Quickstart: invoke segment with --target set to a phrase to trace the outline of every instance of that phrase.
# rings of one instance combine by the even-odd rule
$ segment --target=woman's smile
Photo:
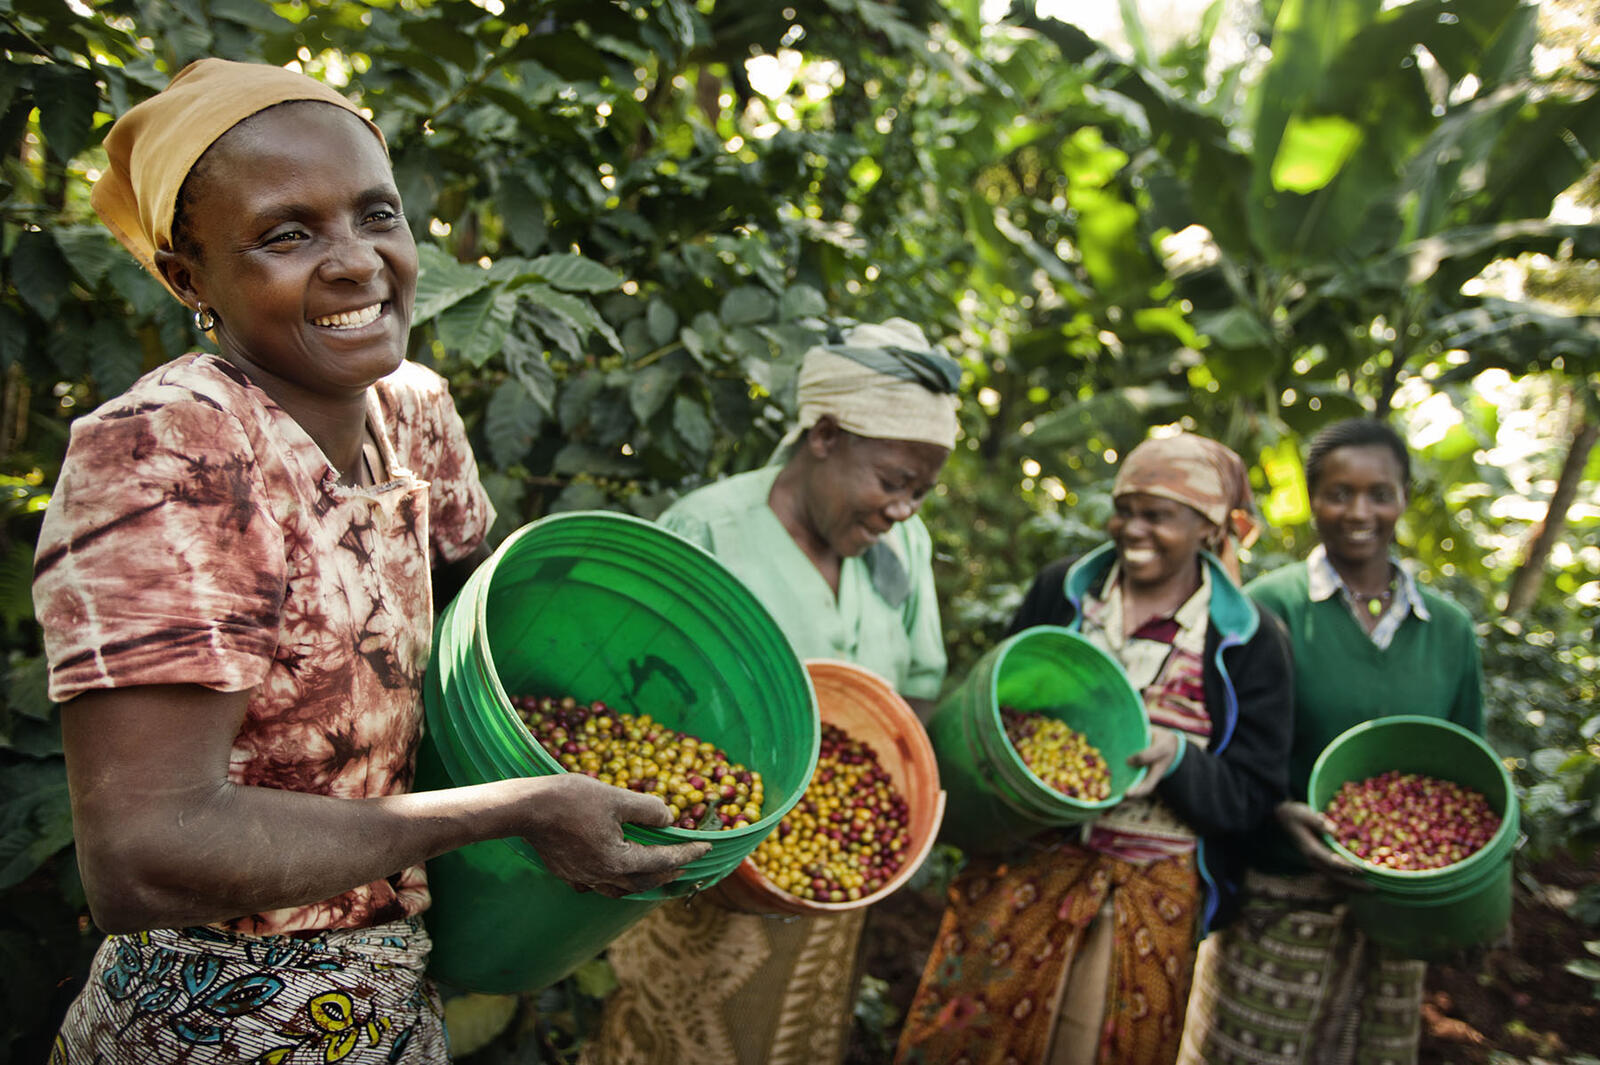
[[[323,402],[351,402],[404,361],[419,262],[382,145],[356,115],[315,101],[268,109],[219,139],[192,176],[185,221],[199,251],[176,257],[175,276],[192,287],[195,298],[215,311],[220,350],[298,418]]]
[[[341,312],[313,319],[312,324],[319,327],[343,331],[358,329],[376,322],[387,306],[386,302],[378,302],[357,310]]]

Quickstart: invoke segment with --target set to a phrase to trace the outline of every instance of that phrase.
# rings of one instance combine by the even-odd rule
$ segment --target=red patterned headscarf
[[[1260,525],[1245,466],[1239,455],[1219,442],[1195,434],[1183,433],[1148,439],[1134,448],[1121,462],[1113,487],[1113,498],[1136,492],[1168,499],[1190,506],[1219,529],[1220,539],[1214,549],[1237,581],[1238,573],[1237,546],[1249,547],[1259,533]]]

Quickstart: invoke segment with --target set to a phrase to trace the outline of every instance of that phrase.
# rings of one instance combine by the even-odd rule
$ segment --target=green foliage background
[[[698,482],[764,462],[788,420],[798,360],[829,318],[911,317],[965,363],[963,439],[924,515],[935,535],[953,678],[985,651],[1038,566],[1101,535],[1114,459],[1159,424],[1215,435],[1246,455],[1273,529],[1248,562],[1252,571],[1302,554],[1311,542],[1298,454],[1319,425],[1356,412],[1378,412],[1425,436],[1403,542],[1425,571],[1483,619],[1494,741],[1515,764],[1534,853],[1592,844],[1598,832],[1596,616],[1600,616],[1600,452],[1590,456],[1538,603],[1521,617],[1500,616],[1520,543],[1583,418],[1600,418],[1600,227],[1550,220],[1555,198],[1591,170],[1600,139],[1592,66],[1536,75],[1537,9],[1507,0],[1278,0],[1211,7],[1193,35],[1160,52],[1126,1],[1129,47],[1120,54],[1021,3],[1003,23],[984,18],[979,0],[829,0],[796,8],[742,1],[261,0],[0,0],[0,563],[0,639],[7,655],[0,729],[0,1049],[36,1061],[98,938],[83,916],[56,724],[29,601],[32,547],[73,417],[201,340],[180,308],[114,244],[86,206],[108,122],[204,55],[296,64],[358,96],[384,129],[423,262],[412,355],[449,375],[502,519],[495,536],[551,511],[605,507],[651,517]],[[1487,289],[1473,279],[1518,256],[1535,269],[1520,293]],[[1242,24],[1252,47],[1237,61],[1212,51],[1223,22]],[[1537,428],[1514,467],[1499,460],[1513,415]]]

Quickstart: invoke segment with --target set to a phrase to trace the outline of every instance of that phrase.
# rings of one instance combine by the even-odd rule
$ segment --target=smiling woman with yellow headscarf
[[[916,514],[956,442],[957,363],[933,348],[918,327],[902,318],[844,329],[806,354],[798,380],[798,422],[768,466],[692,491],[664,514],[661,523],[715,554],[771,612],[800,657],[845,660],[877,672],[926,717],[947,667],[933,581],[931,538]],[[686,906],[661,907],[612,945],[608,956],[622,986],[607,1004],[602,1029],[581,1060],[595,1065],[831,1065],[841,1059],[848,1043],[855,989],[854,968],[866,910],[794,919],[735,913],[700,898]]]
[[[110,166],[92,196],[108,227],[194,314],[219,351],[179,355],[77,422],[37,545],[34,596],[62,726],[79,866],[93,919],[109,934],[54,1044],[53,1063],[424,1063],[448,1059],[437,996],[423,974],[430,943],[419,916],[429,903],[424,861],[483,838],[528,837],[557,877],[616,896],[667,882],[707,845],[644,847],[623,841],[621,823],[666,824],[665,803],[572,774],[409,795],[421,725],[421,683],[432,640],[431,570],[475,559],[494,516],[442,377],[405,359],[418,264],[381,135],[348,101],[308,77],[278,68],[202,59],[118,121],[105,139]]]

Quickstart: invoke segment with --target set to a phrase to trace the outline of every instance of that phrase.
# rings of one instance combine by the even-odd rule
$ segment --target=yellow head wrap
[[[278,67],[208,58],[189,64],[161,92],[130,109],[114,123],[104,142],[111,163],[91,191],[91,204],[107,227],[147,270],[161,278],[154,261],[157,250],[171,250],[173,219],[180,187],[202,154],[220,137],[239,122],[271,106],[288,101],[306,100],[332,103],[362,118],[384,144],[383,133],[348,100],[316,79]]]

